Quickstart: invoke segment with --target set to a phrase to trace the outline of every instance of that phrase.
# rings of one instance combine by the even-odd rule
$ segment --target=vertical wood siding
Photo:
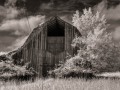
[[[59,24],[64,26],[65,36],[63,37],[47,37],[47,34],[48,24],[54,24],[55,23],[55,19],[54,18],[49,21],[45,23],[41,26],[36,28],[30,35],[22,47],[18,50],[16,54],[13,55],[14,59],[18,60],[18,61],[22,59],[25,61],[23,62],[31,62],[30,65],[31,66],[37,71],[40,77],[45,76],[46,73],[47,75],[47,70],[50,70],[54,68],[56,64],[59,64],[59,62],[65,62],[65,60],[67,53],[71,54],[72,56],[75,52],[75,51],[71,46],[72,41],[74,38],[76,34],[80,35],[79,31],[73,26],[67,23],[60,19],[57,19]],[[50,45],[49,47],[49,44],[53,42],[53,52]],[[55,44],[58,49],[57,48],[56,52],[54,50]],[[52,22],[53,19],[53,23]],[[53,53],[54,51],[55,53]]]

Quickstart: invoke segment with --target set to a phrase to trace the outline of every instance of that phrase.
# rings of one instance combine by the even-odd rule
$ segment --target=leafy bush
[[[66,63],[62,65],[58,68],[54,70],[49,72],[51,76],[52,75],[54,77],[86,77],[87,76],[89,78],[93,77],[93,72],[91,62],[87,61],[83,61],[83,59],[77,55],[73,57],[72,57],[66,61]]]
[[[24,63],[26,64],[22,63],[21,65],[15,65],[13,62],[15,61],[11,58],[12,56],[13,55],[4,54],[6,55],[1,55],[0,58],[0,79],[6,80],[11,79],[22,79],[20,80],[25,79],[27,79],[28,77],[28,79],[32,77],[35,77],[37,74],[32,67],[29,67],[29,63]]]
[[[29,76],[34,76],[35,74],[35,73],[34,69],[30,68],[29,69],[27,68],[28,64],[27,64],[23,66],[18,66],[14,65],[12,61],[4,61],[0,62],[0,79],[9,79],[15,77],[19,77],[18,78],[20,77]],[[15,79],[16,79],[16,78],[15,78]]]

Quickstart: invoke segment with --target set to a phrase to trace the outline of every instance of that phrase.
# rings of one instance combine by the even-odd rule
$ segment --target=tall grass
[[[83,79],[48,79],[44,80],[40,79],[41,80],[37,80],[34,82],[22,82],[18,84],[15,82],[9,82],[2,84],[1,82],[0,89],[1,90],[120,90],[120,80],[116,79],[117,80],[107,79],[97,79],[87,80],[87,81]]]

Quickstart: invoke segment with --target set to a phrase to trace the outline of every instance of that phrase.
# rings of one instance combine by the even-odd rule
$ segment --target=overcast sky
[[[98,9],[96,10],[103,10],[103,14],[106,14],[107,19],[110,24],[111,24],[110,29],[110,30],[114,31],[116,30],[120,30],[120,6],[119,4],[120,0],[109,0],[106,7],[106,3],[105,2],[101,2],[101,0],[0,0],[0,52],[6,52],[14,50],[20,47],[25,41],[30,33],[33,29],[44,21],[44,15],[48,18],[53,15],[58,15],[63,19],[71,23],[71,18],[76,9],[82,11],[83,8],[94,7]],[[26,15],[28,16],[26,19]],[[37,13],[36,14],[36,15],[33,14]],[[30,28],[29,26],[30,23]],[[39,12],[39,16],[38,14]]]

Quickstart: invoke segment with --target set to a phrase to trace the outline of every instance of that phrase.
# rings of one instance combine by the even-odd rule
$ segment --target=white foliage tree
[[[90,61],[94,67],[98,70],[110,69],[113,68],[116,70],[120,67],[118,67],[120,64],[120,47],[119,43],[115,43],[113,40],[112,35],[112,33],[107,33],[107,31],[106,30],[109,25],[106,22],[105,15],[101,16],[99,12],[98,12],[95,14],[93,14],[91,8],[87,9],[89,10],[85,9],[84,9],[83,13],[80,17],[79,11],[76,11],[76,14],[74,14],[73,19],[73,25],[76,26],[82,35],[82,37],[76,37],[73,41],[72,46],[74,47],[78,47],[79,49],[78,54],[74,57],[78,56],[83,59],[82,60],[83,62],[88,61]]]

